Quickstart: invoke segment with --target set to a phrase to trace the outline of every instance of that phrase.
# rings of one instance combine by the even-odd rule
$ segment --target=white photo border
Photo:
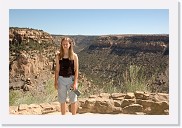
[[[0,40],[1,44],[0,51],[1,64],[0,62],[1,71],[0,76],[2,80],[1,81],[0,97],[3,98],[3,102],[0,107],[1,111],[0,115],[2,116],[2,125],[26,125],[30,124],[35,125],[108,125],[164,125],[168,126],[170,125],[175,126],[179,125],[179,104],[179,75],[179,63],[178,46],[179,48],[178,39],[178,0],[103,0],[64,0],[66,1],[58,0],[39,0],[35,1],[31,0],[17,0],[13,1],[7,0],[2,0],[0,7],[0,12],[3,15],[0,26]],[[106,115],[80,115],[72,116],[68,115],[64,116],[58,115],[10,115],[9,112],[9,50],[9,9],[169,9],[169,49],[170,47],[169,59],[169,115]]]

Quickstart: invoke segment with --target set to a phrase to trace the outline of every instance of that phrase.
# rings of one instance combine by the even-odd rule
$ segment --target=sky
[[[97,35],[120,34],[169,34],[169,9],[10,9],[9,14],[9,27],[17,27],[30,28],[42,30],[51,34],[66,35]]]

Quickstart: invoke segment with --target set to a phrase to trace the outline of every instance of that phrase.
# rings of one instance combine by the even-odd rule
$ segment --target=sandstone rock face
[[[21,45],[19,44],[25,43],[29,43],[31,39],[32,40],[35,41],[39,43],[46,42],[51,42],[52,40],[52,36],[46,32],[45,32],[41,30],[32,29],[28,28],[10,28],[9,34],[9,38],[10,44]]]
[[[125,114],[144,115],[168,115],[169,113],[169,103],[168,94],[162,94],[161,92],[160,97],[157,93],[156,95],[158,95],[158,101],[153,101],[153,99],[152,98],[144,99],[141,98],[141,93],[143,96],[144,92],[135,92],[133,95],[132,93],[126,94],[118,94],[120,93],[106,94],[108,93],[101,94],[105,97],[96,96],[88,98],[79,99],[77,103],[78,103],[78,109],[77,113],[81,114],[88,113],[110,114]],[[26,114],[24,115],[31,114],[35,115],[46,114],[56,112],[60,112],[60,106],[59,102],[50,102],[52,103],[32,104],[28,105],[26,104],[22,104],[18,106],[10,106],[9,110],[10,114]],[[120,96],[124,97],[122,96],[129,98],[127,99],[115,100],[116,96]],[[151,95],[155,96],[153,95],[155,94],[147,93],[146,95],[150,97]],[[69,109],[67,107],[67,111],[70,111],[70,106],[68,103]],[[164,100],[163,96],[167,97]],[[130,97],[127,96],[130,95]],[[135,97],[138,96],[140,97]]]
[[[15,76],[20,74],[28,78],[31,74],[38,75],[42,70],[47,69],[51,70],[52,65],[51,64],[47,58],[48,57],[46,57],[42,55],[34,55],[33,57],[29,56],[22,55],[26,53],[22,53],[17,59],[17,60],[12,62],[11,67],[10,73],[10,77],[15,77]]]
[[[132,104],[123,108],[123,113],[126,114],[134,114],[138,112],[142,112],[143,110],[143,106],[138,104]]]
[[[24,91],[28,91],[36,85],[37,87],[38,83],[35,81],[42,81],[38,78],[42,77],[42,79],[46,77],[46,76],[50,78],[55,67],[55,54],[56,48],[54,44],[53,45],[53,40],[52,36],[48,33],[41,30],[32,29],[26,28],[10,28],[9,31],[9,40],[10,50],[9,67],[9,71],[10,89],[14,90],[18,90],[21,89]],[[27,81],[27,79],[31,79],[32,80]]]
[[[13,90],[18,90],[22,89],[24,91],[29,91],[30,89],[40,85],[43,81],[39,79],[50,80],[47,78],[51,78],[52,77],[53,65],[54,65],[53,62],[49,62],[52,60],[49,60],[46,56],[42,55],[35,54],[34,56],[29,56],[29,53],[22,53],[16,60],[12,61],[11,65],[10,66],[10,70],[9,74],[10,84],[9,88]],[[26,55],[23,55],[24,54]]]

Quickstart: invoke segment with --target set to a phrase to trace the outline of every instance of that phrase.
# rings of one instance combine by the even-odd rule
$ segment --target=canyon
[[[152,101],[139,101],[134,92],[141,91],[146,93],[141,93],[143,94],[156,96],[159,94],[169,95],[169,52],[166,53],[166,48],[169,49],[169,35],[165,34],[132,34],[110,35],[91,36],[77,35],[53,35],[38,29],[11,27],[9,30],[9,85],[11,102],[10,103],[10,108],[16,108],[9,113],[20,114],[23,109],[21,109],[24,103],[20,102],[16,97],[16,95],[25,96],[29,93],[32,97],[45,97],[51,95],[50,93],[46,92],[46,88],[50,85],[51,91],[55,93],[50,100],[45,100],[45,104],[54,103],[58,105],[55,90],[53,90],[53,86],[55,65],[55,53],[60,49],[60,41],[62,37],[67,36],[71,38],[75,41],[74,50],[78,55],[79,59],[79,88],[82,93],[82,98],[80,96],[78,112],[83,113],[89,112],[96,113],[103,113],[98,106],[109,106],[108,104],[112,102],[111,106],[117,107],[119,104],[119,108],[113,108],[110,110],[103,110],[107,113],[130,113],[122,106],[123,102],[131,103],[124,107],[136,109],[145,114],[166,114],[169,108],[168,98],[161,100],[159,104]],[[38,106],[40,114],[42,114],[43,108],[40,104],[44,103],[40,101],[35,103],[30,103],[26,105],[25,110],[28,111],[29,105],[32,104],[37,104],[34,106]],[[116,93],[123,96],[120,100],[116,102],[111,96]],[[154,107],[150,110],[152,106],[154,106],[163,112],[155,113]],[[131,101],[125,101],[126,97],[131,94],[132,96]],[[141,104],[152,104],[148,108]],[[106,93],[106,100],[104,95],[102,101],[102,95],[103,95]],[[56,112],[58,109],[50,109]],[[136,114],[137,110],[132,113]],[[146,110],[150,107],[149,111]],[[94,105],[92,106],[86,106],[88,105]],[[96,99],[91,98],[92,96]]]

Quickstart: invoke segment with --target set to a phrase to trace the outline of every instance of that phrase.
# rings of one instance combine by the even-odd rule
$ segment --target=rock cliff
[[[48,33],[43,31],[44,30],[39,30],[27,28],[10,28],[9,31],[9,43],[10,47],[9,60],[9,71],[10,89],[22,89],[27,91],[28,90],[28,86],[26,83],[27,79],[31,79],[31,82],[33,82],[32,87],[40,83],[35,81],[40,81],[47,76],[47,78],[51,77],[54,66],[54,61],[56,48],[53,42],[52,36]],[[42,77],[40,80],[40,76]],[[44,76],[41,75],[44,74]]]

